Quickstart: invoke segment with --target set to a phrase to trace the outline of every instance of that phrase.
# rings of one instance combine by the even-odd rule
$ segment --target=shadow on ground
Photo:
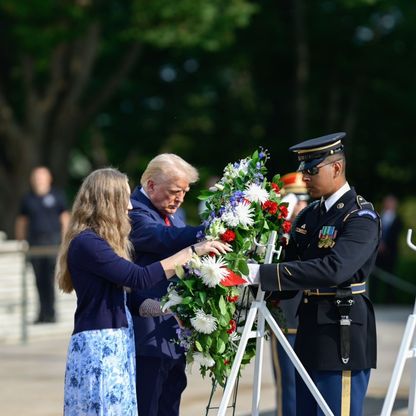
[[[363,416],[379,416],[381,412],[384,400],[384,398],[379,398],[367,397],[365,402]],[[394,404],[393,409],[394,410],[406,409],[408,404],[408,399],[397,399]],[[260,414],[260,416],[276,416],[276,411],[267,411]]]

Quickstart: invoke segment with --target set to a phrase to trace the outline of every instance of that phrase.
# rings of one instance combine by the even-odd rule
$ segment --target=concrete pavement
[[[0,416],[56,416],[62,414],[63,382],[66,352],[70,332],[66,336],[45,340],[31,341],[25,345],[0,344]],[[379,359],[379,368],[372,372],[365,410],[365,416],[374,416],[380,414],[381,409],[396,358],[408,315],[412,312],[412,306],[404,308],[394,308],[380,307],[376,309],[378,325]],[[182,398],[181,416],[204,416],[211,386],[210,379],[203,380],[199,375],[198,369],[194,368],[188,378],[188,386]],[[274,388],[272,375],[269,344],[265,346],[265,352],[261,396],[261,404],[262,416],[270,416],[274,414]],[[236,415],[244,416],[251,414],[251,389],[253,377],[253,366],[249,365],[244,371],[240,384]],[[409,380],[409,366],[407,365],[399,390],[395,408],[397,409],[393,414],[397,416],[406,414]],[[216,411],[210,411],[209,415],[215,415]],[[220,393],[215,402],[219,403]]]

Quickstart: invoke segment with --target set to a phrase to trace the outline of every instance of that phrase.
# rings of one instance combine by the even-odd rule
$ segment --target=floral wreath
[[[255,242],[266,245],[271,231],[277,231],[280,237],[290,231],[290,222],[286,220],[288,212],[287,203],[281,203],[280,186],[280,175],[274,175],[272,182],[266,181],[267,170],[265,166],[270,154],[261,148],[251,156],[225,167],[223,176],[216,185],[201,193],[199,199],[205,201],[206,208],[203,214],[206,239],[219,239],[230,244],[233,251],[222,256],[208,255],[201,258],[195,255],[184,267],[177,267],[178,282],[170,285],[167,295],[162,299],[163,310],[169,309],[178,317],[182,324],[177,331],[177,342],[185,349],[187,363],[198,362],[202,376],[208,374],[215,381],[224,386],[237,350],[244,322],[236,317],[241,316],[241,285],[247,282],[242,278],[249,273],[247,262],[264,263],[264,250],[259,250]],[[242,360],[243,365],[249,363],[255,352],[255,340],[250,339]],[[284,243],[281,237],[277,245]]]

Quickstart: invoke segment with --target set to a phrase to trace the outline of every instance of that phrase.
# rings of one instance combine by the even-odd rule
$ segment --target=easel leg
[[[292,362],[300,375],[321,409],[326,416],[334,416],[331,410],[325,401],[309,375],[297,356],[294,352],[290,344],[277,324],[270,312],[266,306],[264,302],[259,308],[259,312],[263,314],[270,327]]]
[[[399,351],[392,377],[382,409],[381,416],[389,416],[391,413],[398,388],[403,371],[406,360],[408,357],[409,349],[413,338],[416,325],[416,315],[410,315],[408,319],[404,334]]]
[[[221,402],[219,407],[218,416],[225,416],[226,410],[235,384],[239,371],[241,363],[252,328],[257,314],[258,308],[256,302],[253,302],[248,314],[244,328],[239,344],[229,377],[228,377],[226,385]]]

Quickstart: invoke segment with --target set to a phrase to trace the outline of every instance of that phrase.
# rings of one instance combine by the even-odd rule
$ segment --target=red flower
[[[226,298],[228,302],[232,303],[236,302],[239,298],[239,296],[238,295],[232,296],[228,295]]]
[[[235,232],[231,230],[227,229],[225,233],[221,234],[220,237],[223,242],[229,243],[235,240],[236,236]]]
[[[228,274],[220,281],[221,285],[226,286],[235,286],[247,283],[246,280],[241,277],[241,276],[230,269],[227,268],[228,272]]]
[[[272,215],[276,214],[276,213],[278,209],[278,205],[276,202],[269,200],[268,200],[262,204],[262,209],[266,211]]]
[[[224,365],[228,365],[230,362],[230,360],[226,359],[224,361]]]
[[[280,188],[277,184],[272,182],[271,185],[272,189],[277,193],[281,192],[280,191]]]
[[[236,326],[236,321],[232,319],[232,320],[229,321],[230,328],[227,331],[228,334],[233,334],[231,333],[235,332],[237,325]]]
[[[282,225],[282,226],[284,233],[289,233],[291,229],[291,222],[287,221],[284,221]]]
[[[280,213],[279,212],[278,217],[279,219],[283,218],[287,218],[288,214],[288,210],[287,206],[283,205],[279,205],[279,208],[278,206]]]

